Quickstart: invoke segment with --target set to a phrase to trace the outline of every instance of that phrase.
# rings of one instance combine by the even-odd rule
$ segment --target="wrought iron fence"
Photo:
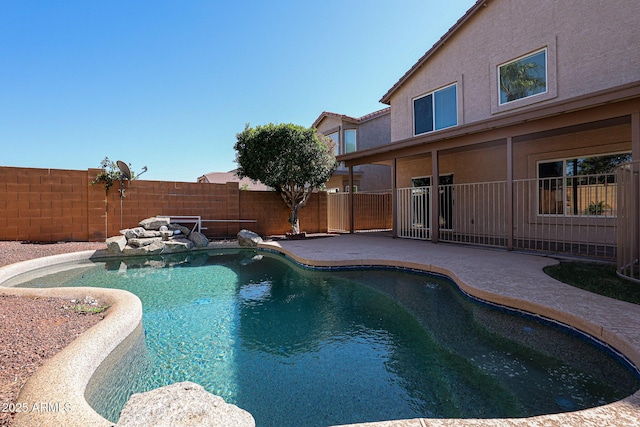
[[[618,274],[624,277],[635,281],[640,282],[640,267],[639,263],[640,255],[640,161],[636,161],[619,166],[617,170],[617,183],[619,188],[617,202],[618,223],[617,244],[617,268]]]
[[[549,252],[568,253],[574,255],[614,259],[616,255],[616,242],[617,186],[615,174],[600,174],[561,178],[515,180],[513,184],[513,216],[514,220],[513,243],[514,248]]]
[[[431,186],[423,186],[421,187],[397,188],[397,237],[425,240],[431,239],[430,211],[431,211]]]
[[[439,197],[440,213],[439,217],[440,235],[440,240],[448,242],[465,243],[477,245],[496,246],[502,247],[507,245],[506,204],[506,182],[491,182],[460,184],[455,184],[439,186]]]
[[[508,218],[511,210],[513,224],[512,247],[518,249],[565,253],[612,259],[616,257],[616,220],[618,212],[618,187],[615,173],[562,178],[515,180],[512,187],[512,206],[508,205],[506,181],[442,185],[438,187],[438,225],[440,241],[500,247],[509,247]],[[432,186],[401,188],[397,190],[398,216],[397,229],[399,237],[430,240],[432,235],[431,212],[431,200]]]
[[[370,192],[357,192],[353,194],[354,200],[354,231],[358,232],[377,231],[384,231],[392,229],[392,195],[391,191],[372,191]],[[349,193],[328,193],[328,232],[349,232],[350,228],[350,210]]]

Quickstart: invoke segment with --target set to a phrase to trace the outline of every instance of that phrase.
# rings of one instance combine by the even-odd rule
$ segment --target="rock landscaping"
[[[241,247],[257,247],[259,243],[263,243],[263,239],[256,233],[249,230],[243,229],[237,235],[238,242]]]
[[[169,218],[159,217],[153,217],[142,220],[135,228],[120,230],[121,235],[108,238],[106,242],[108,251],[116,255],[133,256],[177,253],[207,247],[209,242],[206,236],[179,224],[170,223]]]

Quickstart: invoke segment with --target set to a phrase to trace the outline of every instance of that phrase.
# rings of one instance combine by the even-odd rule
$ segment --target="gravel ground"
[[[10,264],[31,259],[53,255],[78,251],[106,249],[106,244],[102,242],[84,242],[46,243],[25,243],[17,241],[0,241],[0,267]]]
[[[0,290],[0,426],[10,426],[13,418],[11,412],[17,402],[19,391],[31,374],[49,358],[66,346],[75,338],[102,319],[104,314],[85,314],[69,308],[73,305],[71,301],[59,298],[31,298],[2,295]],[[65,253],[87,250],[106,249],[106,245],[102,243],[77,242],[46,244],[14,242],[0,242],[0,266],[35,258]]]

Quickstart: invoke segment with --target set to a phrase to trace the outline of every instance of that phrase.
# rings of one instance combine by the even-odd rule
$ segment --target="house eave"
[[[363,158],[388,154],[398,150],[407,149],[427,144],[434,144],[438,142],[470,135],[501,129],[520,124],[598,107],[609,104],[614,104],[640,98],[640,81],[627,84],[561,101],[542,104],[536,107],[520,111],[504,114],[488,119],[458,126],[448,129],[420,135],[397,141],[384,145],[337,156],[337,161],[345,162],[346,166],[362,164]]]

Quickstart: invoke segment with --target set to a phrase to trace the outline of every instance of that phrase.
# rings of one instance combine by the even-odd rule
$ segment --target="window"
[[[344,137],[345,143],[344,152],[346,153],[350,153],[356,151],[357,147],[356,140],[356,130],[354,129],[349,129],[344,131],[345,139]]]
[[[499,66],[498,79],[499,77],[499,101],[500,105],[520,99],[547,92],[547,51],[545,49],[535,53]]]
[[[328,135],[326,136],[328,137],[334,141],[335,145],[335,155],[339,155],[340,153],[339,134],[339,132],[335,132]]]
[[[546,162],[539,162],[538,167],[539,206],[537,211],[540,214],[574,216],[615,216],[617,204],[617,188],[615,170],[618,165],[631,161],[631,153],[624,153],[599,156],[568,159]]]
[[[414,134],[416,135],[457,125],[457,86],[454,84],[421,97],[414,99],[413,103],[414,115]]]

